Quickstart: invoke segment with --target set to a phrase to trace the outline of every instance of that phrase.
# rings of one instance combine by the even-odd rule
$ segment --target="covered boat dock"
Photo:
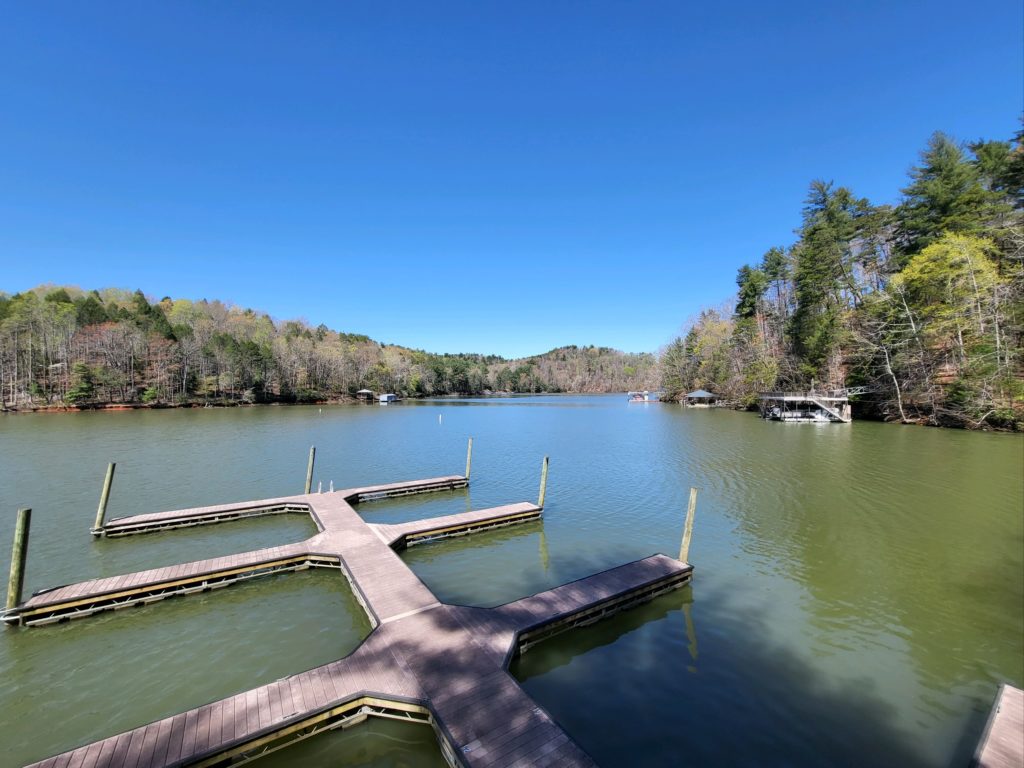
[[[689,407],[712,407],[718,404],[719,395],[707,391],[703,389],[699,389],[684,396],[684,404]]]
[[[833,423],[849,423],[851,419],[851,409],[849,401],[850,390],[843,389],[825,392],[807,391],[798,392],[794,391],[764,392],[759,395],[759,408],[763,418],[782,421]]]

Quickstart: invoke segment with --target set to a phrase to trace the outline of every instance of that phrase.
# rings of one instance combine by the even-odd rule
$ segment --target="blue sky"
[[[732,295],[736,270],[774,245],[791,243],[809,181],[831,178],[876,202],[894,202],[930,132],[940,129],[961,139],[1008,138],[1017,130],[1022,106],[1022,8],[1019,0],[991,2],[574,3],[546,2],[277,3],[243,2],[5,3],[0,34],[0,290],[15,292],[45,282],[140,289],[155,297],[214,298],[430,351],[477,351],[519,356],[566,344],[599,344],[634,351],[657,350],[696,311]]]

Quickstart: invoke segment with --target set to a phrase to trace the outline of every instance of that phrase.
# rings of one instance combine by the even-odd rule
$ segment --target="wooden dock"
[[[1024,691],[1013,686],[1005,684],[1000,686],[987,724],[972,762],[972,768],[1021,768],[1024,764]]]
[[[593,766],[593,761],[517,683],[507,670],[512,658],[535,644],[574,627],[589,624],[690,582],[693,566],[662,555],[654,555],[494,609],[443,605],[402,561],[396,552],[415,544],[539,519],[543,507],[524,502],[402,524],[366,524],[352,506],[362,501],[462,487],[469,481],[456,476],[120,518],[105,524],[102,535],[119,536],[282,513],[309,513],[319,533],[300,543],[41,590],[2,617],[9,623],[35,626],[215,588],[262,575],[311,567],[339,568],[375,627],[361,645],[346,658],[69,751],[35,764],[52,768],[137,768],[143,766],[228,765],[243,762],[329,729],[351,725],[373,716],[431,724],[448,763],[469,768],[500,768],[506,766]]]

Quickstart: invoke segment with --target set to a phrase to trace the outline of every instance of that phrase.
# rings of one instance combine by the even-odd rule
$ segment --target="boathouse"
[[[355,393],[355,397],[360,400],[365,400],[369,401],[375,399],[374,391],[367,389],[360,389]]]
[[[849,423],[851,419],[851,408],[849,402],[849,390],[844,389],[825,392],[809,391],[796,391],[764,392],[759,395],[759,408],[763,418],[781,421],[836,423]]]
[[[684,404],[689,407],[711,407],[717,405],[720,396],[702,389],[701,388],[684,396]]]

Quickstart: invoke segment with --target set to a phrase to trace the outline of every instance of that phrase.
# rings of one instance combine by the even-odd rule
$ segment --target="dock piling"
[[[537,506],[543,509],[546,495],[546,488],[549,464],[549,457],[545,456],[543,460],[539,493],[539,497]]]
[[[311,446],[309,454],[305,485],[305,494],[310,494],[311,491],[313,475],[315,459],[315,446]]]
[[[6,605],[8,611],[19,605],[21,601],[30,526],[31,508],[18,509],[10,570],[8,591]]]
[[[697,496],[697,489],[691,486],[684,530],[679,557],[679,562],[688,563],[688,553],[692,536]]]
[[[97,537],[102,536],[104,527],[106,510],[112,485],[113,478],[116,466],[115,461],[108,464],[95,521],[91,534]]]
[[[467,454],[465,475],[465,479],[468,481],[470,479],[471,467],[472,453],[473,443],[473,437],[468,438]]]

